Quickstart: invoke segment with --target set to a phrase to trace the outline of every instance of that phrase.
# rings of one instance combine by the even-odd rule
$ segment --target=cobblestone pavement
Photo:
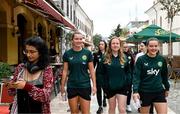
[[[176,87],[174,87],[174,85],[173,80],[170,80],[171,87],[170,92],[168,99],[168,114],[179,114],[180,110],[180,79],[177,84],[176,82]],[[63,101],[60,94],[58,94],[51,102],[51,110],[52,114],[69,114],[71,113],[66,111],[69,109],[68,104],[68,102],[67,101]],[[96,101],[96,96],[92,96],[90,112],[92,113],[90,114],[96,114],[96,112],[98,108],[97,99]],[[130,114],[134,114],[137,113],[137,112],[134,107],[133,104],[134,103],[131,103],[132,111]],[[108,114],[108,106],[104,108],[104,113],[102,114]],[[116,112],[118,112],[117,110]]]
[[[171,86],[169,95],[168,100],[168,104],[169,108],[171,108],[176,114],[180,114],[180,80],[178,80],[178,81],[174,86],[174,81],[172,80],[170,80],[170,84]]]

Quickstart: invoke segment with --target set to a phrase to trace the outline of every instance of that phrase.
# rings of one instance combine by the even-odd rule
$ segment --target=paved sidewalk
[[[180,80],[177,81],[179,82],[177,82],[175,87],[174,85],[174,80],[170,80],[170,84],[171,86],[169,95],[168,100],[168,104],[169,108],[170,108],[177,114],[179,114],[180,112]]]
[[[173,87],[173,82],[174,81],[170,80],[171,87],[170,92],[168,99],[168,114],[179,114],[180,110],[180,81],[176,84],[176,88]],[[58,94],[51,102],[51,110],[52,114],[69,114],[71,113],[66,111],[69,109],[68,104],[68,102],[67,101],[63,101],[60,94]],[[98,108],[97,99],[96,101],[96,96],[92,96],[90,112],[92,113],[90,114],[96,114],[96,112]],[[134,103],[131,103],[132,110],[131,114],[137,114],[137,112],[134,107],[133,104]],[[104,108],[104,113],[102,114],[108,114],[108,106]],[[117,113],[119,112],[117,111],[116,111]],[[132,102],[134,101],[130,101]]]
[[[179,114],[180,110],[180,79],[177,83],[175,88],[173,84],[173,80],[170,80],[171,87],[169,97],[167,98],[168,100],[168,114]],[[60,94],[58,94],[55,98],[53,94],[52,97],[53,98],[51,102],[51,110],[52,114],[69,114],[71,113],[66,111],[69,109],[68,104],[68,102],[67,101],[63,101]],[[96,114],[96,112],[98,108],[96,97],[97,96],[92,96],[91,106],[90,110],[91,108],[91,114]],[[8,106],[6,105],[1,104],[0,107],[0,114],[8,114]],[[137,112],[132,104],[134,103],[131,103],[132,110],[131,114],[136,114]],[[104,108],[104,113],[102,114],[108,114],[108,106]]]
[[[66,111],[69,109],[68,102],[69,101],[63,101],[60,94],[58,94],[51,102],[51,110],[52,114],[69,114],[71,113]],[[96,114],[96,112],[98,108],[97,101],[96,100],[96,96],[92,96],[91,109],[90,107],[91,114]],[[106,112],[103,114],[107,114],[107,108],[108,107],[104,108],[104,112]]]
[[[66,111],[69,109],[68,104],[68,103],[67,101],[63,101],[60,94],[58,94],[58,96],[54,98],[51,102],[51,110],[52,114],[69,114],[71,113]],[[91,106],[90,110],[91,114],[96,114],[97,109],[98,109],[97,101],[96,100],[96,96],[92,96]],[[138,114],[133,105],[131,105],[132,109],[132,110],[131,114]],[[177,113],[176,113],[169,108],[168,109],[168,114],[179,114]],[[108,106],[104,108],[104,113],[102,114],[108,114]],[[117,113],[118,114],[118,110],[116,111]],[[131,104],[133,104],[132,102]]]

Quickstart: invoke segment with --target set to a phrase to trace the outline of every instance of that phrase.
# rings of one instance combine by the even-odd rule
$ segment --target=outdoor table
[[[171,69],[171,73],[170,78],[171,76],[174,80],[174,87],[176,87],[176,83],[177,81],[180,77],[180,68],[173,68]]]

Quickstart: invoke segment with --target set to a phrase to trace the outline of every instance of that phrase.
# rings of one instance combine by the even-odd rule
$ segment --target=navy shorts
[[[153,103],[156,103],[167,102],[166,98],[165,97],[165,91],[163,91],[159,92],[148,93],[144,92],[139,92],[140,96],[140,99],[142,103],[141,102],[141,106],[149,106]]]
[[[78,96],[86,100],[90,101],[91,99],[91,88],[67,88],[68,99],[71,99],[77,96]]]
[[[106,92],[107,96],[107,99],[110,99],[111,98],[117,94],[119,94],[127,96],[127,95],[129,91],[128,92],[128,87],[123,87],[123,88],[116,90],[107,90],[107,94]]]

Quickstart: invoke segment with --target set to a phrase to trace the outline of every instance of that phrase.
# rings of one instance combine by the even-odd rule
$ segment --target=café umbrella
[[[134,34],[133,37],[138,41],[147,40],[147,39],[152,37],[156,38],[162,42],[169,42],[170,32],[167,31],[156,25],[152,24],[153,25],[150,25],[139,32]],[[171,41],[174,42],[179,42],[180,40],[180,35],[176,34],[172,32],[171,33]]]
[[[142,41],[142,39],[136,39],[136,38],[132,36],[128,36],[126,40],[126,42],[135,43],[137,43]]]

